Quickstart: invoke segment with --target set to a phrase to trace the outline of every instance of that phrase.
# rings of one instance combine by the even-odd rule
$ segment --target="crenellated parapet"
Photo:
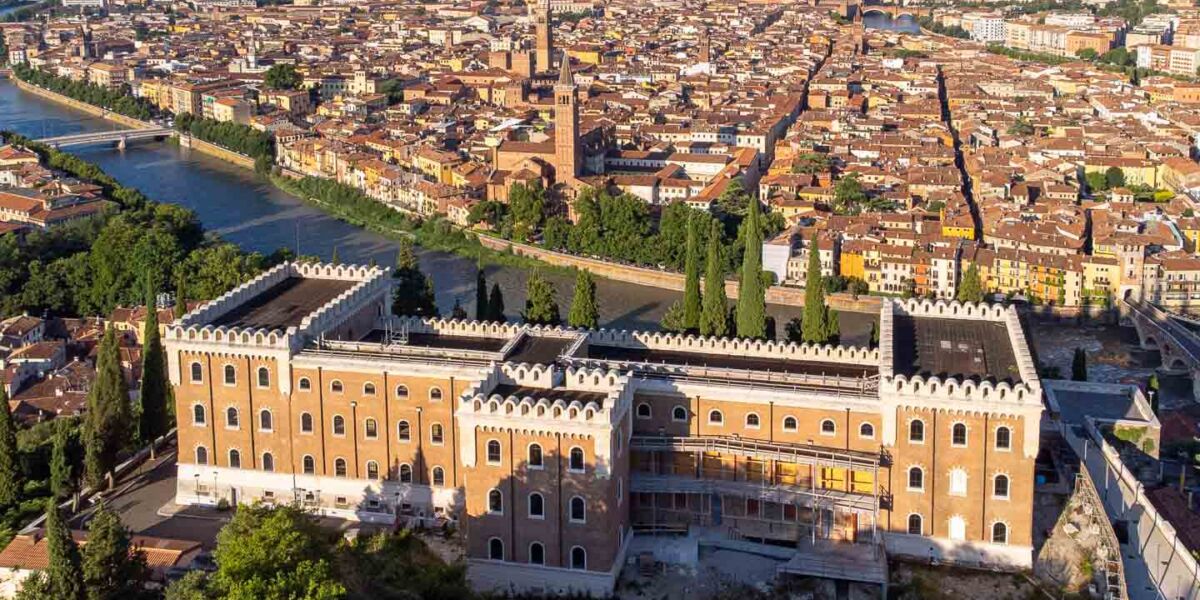
[[[910,316],[919,317],[996,321],[1001,321],[1005,319],[1010,307],[994,304],[922,299],[889,299],[883,304],[890,304],[896,312]]]
[[[881,393],[891,393],[903,396],[917,396],[932,401],[955,400],[967,402],[977,401],[984,402],[1007,403],[1020,405],[1031,404],[1041,406],[1040,386],[1036,387],[1028,385],[1024,382],[1018,383],[965,380],[953,377],[940,378],[936,376],[926,378],[919,375],[907,378],[903,375],[896,375],[885,380],[881,385]]]
[[[602,330],[589,332],[588,342],[597,345],[694,353],[701,354],[705,353],[746,357],[779,359],[798,361],[845,363],[864,365],[877,365],[880,357],[879,350],[870,348],[833,345],[825,345],[754,339],[726,338],[662,332],[617,330]]]

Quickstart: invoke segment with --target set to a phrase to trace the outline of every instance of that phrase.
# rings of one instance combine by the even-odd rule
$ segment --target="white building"
[[[1006,24],[1002,16],[998,14],[972,14],[963,16],[964,28],[970,30],[972,39],[985,43],[1005,43],[1007,30]]]

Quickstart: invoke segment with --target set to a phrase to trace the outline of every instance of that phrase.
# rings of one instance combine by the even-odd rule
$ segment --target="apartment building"
[[[586,331],[504,324],[390,317],[390,276],[381,268],[288,263],[276,267],[180,319],[164,336],[179,418],[178,503],[299,502],[322,514],[377,523],[437,515],[456,519],[465,531],[470,580],[478,589],[610,593],[625,558],[638,532],[699,530],[796,549],[785,572],[826,576],[849,556],[855,568],[836,577],[882,584],[886,579],[886,553],[1002,567],[1028,567],[1032,560],[1031,514],[1041,401],[1041,385],[1015,311],[999,307],[885,300],[879,316],[880,348],[829,347],[610,330]]]

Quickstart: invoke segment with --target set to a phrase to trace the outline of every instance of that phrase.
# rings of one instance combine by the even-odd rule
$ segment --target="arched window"
[[[865,422],[860,425],[859,434],[860,438],[869,439],[874,439],[874,428],[872,423]]]
[[[909,441],[915,443],[923,443],[925,438],[925,425],[923,421],[918,419],[915,419],[910,422],[909,435]]]
[[[234,449],[230,449],[228,455],[229,453],[229,467],[234,468],[241,468],[240,451]]]
[[[261,459],[262,470],[269,472],[274,472],[274,466],[273,455],[269,452],[264,452]]]
[[[923,524],[921,515],[917,514],[911,514],[908,518],[908,533],[914,535],[923,535]]]
[[[541,493],[534,492],[529,495],[528,500],[528,515],[530,518],[541,519],[545,517],[544,497]]]
[[[315,461],[312,455],[305,455],[302,460],[302,469],[304,474],[315,474]]]
[[[304,433],[313,433],[313,418],[311,414],[307,412],[301,414],[300,420],[301,432]]]
[[[398,400],[403,400],[407,399],[409,395],[409,391],[407,385],[398,385],[395,390],[395,395]]]
[[[952,425],[952,446],[959,447],[963,447],[967,446],[967,426],[963,423],[956,423]]]
[[[569,470],[578,472],[582,472],[584,469],[584,453],[582,449],[578,447],[574,447],[570,449],[569,458]]]
[[[782,428],[784,431],[793,432],[797,431],[798,427],[798,420],[792,416],[788,416],[783,419]]]
[[[713,409],[709,413],[708,422],[712,425],[723,425],[723,414],[718,410]]]
[[[491,538],[489,541],[489,559],[500,561],[504,560],[504,545],[502,540],[498,538]]]
[[[439,466],[435,466],[432,470],[432,485],[436,487],[441,487],[445,485],[445,472],[443,468]]]
[[[637,405],[636,412],[637,418],[648,419],[652,417],[652,413],[651,406],[647,403],[641,403]]]
[[[912,491],[924,491],[924,483],[923,470],[919,467],[911,467],[908,471],[908,489]]]
[[[493,465],[497,465],[501,463],[501,445],[499,441],[495,440],[490,440],[487,444],[487,463]]]
[[[992,543],[1001,544],[1007,544],[1007,524],[1000,522],[995,522],[992,527]]]
[[[272,431],[273,427],[273,420],[271,411],[267,409],[260,410],[260,431]]]
[[[411,432],[410,425],[408,421],[403,420],[398,423],[397,429],[398,435],[398,439],[403,442],[411,441]]]
[[[257,386],[260,388],[266,388],[270,386],[270,377],[269,370],[266,366],[257,368]]]
[[[997,428],[995,436],[995,446],[997,450],[1011,450],[1011,428],[1004,426],[1002,426]]]
[[[536,565],[545,565],[545,550],[543,544],[539,542],[534,542],[530,544],[529,553],[529,563]]]
[[[363,386],[363,395],[368,396],[374,396],[376,393],[376,387],[374,383],[367,382]]]
[[[364,422],[364,436],[369,439],[376,439],[378,436],[378,427],[376,419],[372,418],[367,418]]]
[[[399,479],[401,483],[412,483],[412,469],[410,465],[406,464],[402,464],[399,468]]]
[[[528,451],[528,455],[527,466],[534,468],[541,468],[544,466],[542,449],[539,444],[534,443],[529,446]]]
[[[196,404],[193,408],[193,424],[202,426],[206,424],[206,411],[204,405]]]
[[[836,423],[831,419],[824,419],[821,423],[821,435],[832,435],[836,434]]]
[[[201,383],[203,380],[203,368],[200,362],[192,362],[190,366],[191,378],[192,383]]]
[[[571,562],[571,569],[580,570],[586,570],[587,566],[587,559],[586,552],[582,547],[576,546],[571,549],[571,554],[570,558]]]
[[[499,490],[493,489],[488,492],[488,512],[494,514],[503,514],[503,498],[502,494]]]
[[[688,416],[686,408],[682,406],[675,406],[672,411],[672,419],[677,422],[683,422],[688,420]]]
[[[444,436],[442,424],[435,423],[431,425],[431,443],[437,445],[442,445],[444,441]]]
[[[335,477],[347,477],[347,463],[345,459],[339,457],[335,459]]]
[[[298,381],[298,387],[300,391],[304,391],[306,392],[311,390],[311,380],[307,377],[301,377]]]
[[[330,389],[332,393],[338,393],[338,394],[342,393],[344,388],[343,383],[339,380],[333,380],[330,384]]]
[[[379,466],[377,461],[371,460],[366,463],[367,478],[370,480],[379,480]]]
[[[572,522],[582,523],[586,522],[586,505],[585,500],[581,497],[577,496],[570,499],[569,513],[569,517]]]
[[[1007,475],[999,474],[994,477],[993,495],[997,498],[1009,498],[1009,479]]]
[[[429,390],[429,399],[434,402],[438,402],[442,400],[443,396],[442,390],[438,387],[434,387]]]
[[[967,494],[967,472],[961,468],[955,468],[950,471],[950,479],[949,494],[953,495],[964,496]]]
[[[233,407],[229,407],[226,411],[226,426],[229,428],[238,428],[240,424],[239,414],[237,408]]]
[[[345,436],[345,419],[340,415],[334,415],[332,421],[333,435],[341,436]]]
[[[748,428],[752,428],[756,429],[760,427],[760,420],[758,415],[754,413],[748,413],[745,418],[745,426]]]
[[[208,453],[206,447],[202,446],[198,446],[195,450],[195,460],[196,464],[201,465],[208,465]]]
[[[234,366],[228,364],[224,366],[224,385],[236,385],[236,370]]]

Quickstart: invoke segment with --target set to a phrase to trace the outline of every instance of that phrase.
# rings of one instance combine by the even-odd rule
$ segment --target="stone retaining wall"
[[[123,115],[83,102],[74,99],[33,85],[14,77],[12,81],[18,88],[57,103],[66,105],[74,109],[118,123],[127,127],[139,129],[152,128],[158,128],[158,125]]]
[[[216,157],[241,167],[253,170],[256,166],[254,159],[246,155],[238,153],[189,135],[182,135],[180,138],[180,145],[202,153]]]

